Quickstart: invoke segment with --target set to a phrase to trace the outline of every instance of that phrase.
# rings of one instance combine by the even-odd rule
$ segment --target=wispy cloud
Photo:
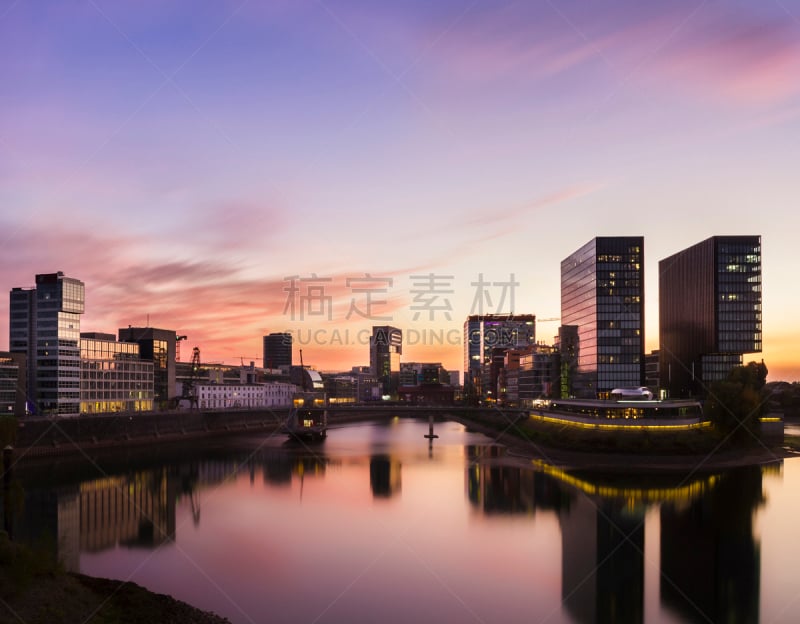
[[[0,281],[7,291],[16,286],[33,286],[34,273],[63,271],[66,275],[80,279],[86,284],[86,312],[81,320],[82,330],[114,332],[120,327],[147,325],[175,330],[189,335],[189,344],[200,346],[205,357],[215,361],[230,361],[241,356],[251,358],[260,351],[261,336],[270,331],[284,330],[291,325],[308,328],[326,326],[326,317],[303,317],[301,310],[309,310],[309,300],[316,296],[325,298],[333,316],[331,327],[344,323],[354,326],[365,323],[366,296],[363,289],[372,289],[373,314],[390,315],[408,304],[404,293],[406,277],[418,270],[412,267],[372,275],[360,269],[348,272],[326,273],[321,265],[319,274],[306,273],[298,276],[293,286],[291,275],[277,274],[267,265],[259,272],[241,267],[232,255],[215,253],[198,260],[162,260],[144,253],[149,241],[140,237],[98,230],[23,226],[0,250]],[[8,299],[0,299],[0,331],[7,335]],[[331,363],[341,356],[338,349],[320,349],[321,362],[329,355]],[[249,214],[248,208],[233,214],[234,221]],[[316,294],[309,287],[322,288]]]
[[[581,9],[563,10],[548,4],[495,6],[468,14],[429,52],[427,67],[438,71],[446,79],[484,87],[488,83],[508,84],[512,80],[515,90],[541,79],[576,70],[589,71],[568,87],[579,91],[590,77],[614,85],[643,82],[667,92],[680,92],[745,105],[779,102],[800,92],[800,25],[776,9],[772,14],[723,3],[677,3],[637,6],[622,2],[585,5]],[[440,26],[434,22],[420,22],[409,44],[419,48]],[[406,33],[414,33],[408,26],[402,27]]]
[[[534,215],[542,210],[552,208],[560,204],[597,192],[607,185],[603,183],[577,183],[516,206],[509,206],[499,210],[493,210],[490,224],[496,226],[506,225],[510,223],[518,223],[521,218]],[[463,222],[465,226],[477,226],[485,227],[487,223],[485,212],[479,212],[467,218]]]
[[[769,18],[751,16],[730,10],[722,9],[712,14],[708,14],[687,30],[654,65],[671,85],[684,86],[719,101],[723,99],[744,104],[766,104],[783,101],[800,93],[800,25],[787,20],[785,16]]]

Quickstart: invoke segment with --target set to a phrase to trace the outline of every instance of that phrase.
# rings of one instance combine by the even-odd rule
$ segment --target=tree
[[[766,404],[762,396],[762,391],[766,382],[767,368],[763,361],[759,363],[752,362],[744,366],[737,366],[730,373],[725,381],[716,382],[711,385],[705,407],[706,413],[715,427],[722,433],[733,441],[741,443],[753,443],[758,439],[760,419],[765,410]]]

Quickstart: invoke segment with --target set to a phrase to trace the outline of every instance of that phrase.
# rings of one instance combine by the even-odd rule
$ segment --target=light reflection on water
[[[396,420],[387,423],[351,425],[330,430],[326,442],[311,447],[277,438],[237,439],[225,449],[166,462],[141,462],[111,469],[105,478],[65,477],[56,489],[25,482],[26,508],[17,533],[33,535],[41,527],[57,531],[60,554],[66,565],[87,574],[130,580],[241,622],[401,622],[416,621],[539,622],[626,622],[793,621],[791,605],[800,594],[800,582],[794,573],[799,548],[790,537],[798,507],[789,489],[800,477],[799,460],[688,478],[640,479],[565,472],[547,463],[512,459],[490,439],[452,423],[437,423],[433,445],[423,438],[428,423]]]

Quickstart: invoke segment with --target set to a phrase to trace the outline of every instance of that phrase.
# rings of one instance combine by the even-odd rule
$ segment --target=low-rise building
[[[453,404],[455,389],[449,384],[450,376],[440,363],[426,363],[410,362],[400,364],[400,385],[398,389],[398,399],[405,403],[432,405]]]
[[[113,334],[89,332],[80,334],[80,414],[153,411],[154,402],[154,365],[152,361],[140,359],[139,344],[132,342],[118,342]]]
[[[260,384],[238,384],[202,382],[194,384],[194,395],[197,399],[199,409],[267,408],[289,407],[292,403],[292,399],[297,389],[294,384],[276,382]]]

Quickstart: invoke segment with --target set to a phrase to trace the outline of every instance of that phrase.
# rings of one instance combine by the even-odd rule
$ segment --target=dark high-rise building
[[[659,266],[659,293],[660,373],[661,385],[674,397],[704,395],[708,383],[726,378],[732,367],[742,364],[742,354],[762,352],[761,236],[714,236],[660,261]]]
[[[139,356],[142,360],[153,361],[153,386],[154,394],[153,398],[155,406],[165,407],[170,399],[176,396],[176,350],[177,336],[175,331],[148,327],[143,328],[130,327],[118,329],[119,342],[134,342],[139,344]]]
[[[644,241],[642,236],[625,237],[596,237],[561,262],[561,321],[564,326],[577,326],[577,345],[571,345],[578,357],[569,394],[581,398],[593,398],[618,387],[637,387],[642,385],[644,376]]]
[[[504,351],[511,349],[525,349],[535,344],[535,315],[530,314],[508,315],[470,315],[464,323],[464,382],[465,392],[470,392],[481,398],[488,398],[491,391],[491,398],[495,398],[498,366],[492,367],[493,357],[502,365]]]
[[[655,350],[645,355],[645,386],[652,391],[654,396],[658,396],[658,392],[660,387],[660,378],[659,363],[660,355],[658,350]]]
[[[36,275],[36,288],[13,288],[10,293],[10,351],[27,355],[27,369],[28,403],[34,414],[78,415],[80,402],[80,316],[84,311],[85,288],[82,281],[64,276],[62,272]]]
[[[292,355],[293,339],[291,333],[287,332],[282,332],[278,333],[271,333],[263,337],[263,368],[276,369],[282,366],[292,366]]]
[[[377,378],[383,389],[384,394],[390,394],[397,389],[400,367],[400,357],[402,353],[402,333],[400,329],[389,326],[373,326],[373,331],[370,343],[370,366],[372,374]]]

